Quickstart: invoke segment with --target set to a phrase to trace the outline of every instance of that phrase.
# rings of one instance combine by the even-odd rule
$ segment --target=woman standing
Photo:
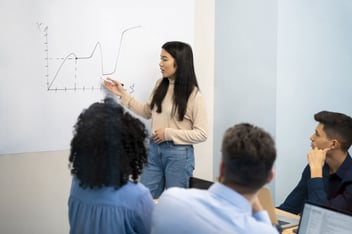
[[[171,187],[182,187],[187,188],[194,169],[194,151],[193,144],[202,142],[207,139],[207,125],[206,110],[204,100],[200,92],[194,69],[192,49],[187,43],[175,41],[165,43],[162,47],[159,66],[163,77],[157,81],[155,86],[149,98],[145,104],[138,101],[125,90],[120,82],[109,78],[104,82],[104,86],[113,93],[120,97],[121,103],[137,114],[147,119],[151,119],[151,125],[152,133],[148,155],[148,164],[144,169],[141,177],[141,181],[145,186],[149,188],[154,198],[158,198],[164,189]]]

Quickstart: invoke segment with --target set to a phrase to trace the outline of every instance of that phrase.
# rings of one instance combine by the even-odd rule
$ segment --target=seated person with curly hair
[[[103,102],[94,103],[80,114],[74,128],[74,134],[71,144],[71,150],[69,158],[69,166],[73,179],[68,203],[69,209],[69,215],[70,233],[105,233],[150,233],[151,225],[151,215],[154,208],[154,202],[148,189],[137,181],[147,160],[147,153],[145,141],[148,134],[144,124],[139,120],[133,117],[111,98],[106,98]]]

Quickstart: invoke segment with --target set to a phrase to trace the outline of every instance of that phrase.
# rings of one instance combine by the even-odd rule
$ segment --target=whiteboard
[[[193,44],[194,28],[194,1],[186,0],[171,1],[167,0],[110,0],[65,0],[61,1],[51,0],[34,0],[30,1],[14,0],[2,0],[0,4],[0,27],[1,31],[0,44],[0,154],[46,151],[69,149],[74,125],[80,112],[94,102],[102,100],[107,92],[101,87],[101,79],[108,76],[123,82],[127,90],[142,102],[146,101],[157,79],[161,77],[159,63],[161,46],[165,41],[180,40]],[[144,121],[149,128],[150,122]]]

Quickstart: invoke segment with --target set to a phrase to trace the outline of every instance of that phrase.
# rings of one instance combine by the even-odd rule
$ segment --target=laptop
[[[208,189],[214,182],[212,181],[210,181],[196,177],[192,177],[194,176],[190,177],[189,182],[189,188]]]
[[[271,220],[272,224],[280,228],[280,229],[284,229],[296,226],[298,226],[300,220],[298,216],[296,217],[298,218],[291,217],[284,215],[278,214],[276,213],[276,209],[273,202],[272,196],[270,190],[266,187],[264,187],[259,190],[258,194],[258,198],[263,207],[268,213]]]
[[[352,214],[347,212],[320,205],[310,202],[306,202],[304,206],[299,225],[297,233],[300,234],[322,234],[320,233],[329,234],[351,234],[352,232],[351,223],[352,225]]]

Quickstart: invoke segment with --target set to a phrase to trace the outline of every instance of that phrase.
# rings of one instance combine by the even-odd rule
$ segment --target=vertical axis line
[[[45,27],[44,32],[44,36],[45,42],[44,40],[45,48],[45,53],[46,59],[45,57],[46,63],[46,72],[47,88],[49,91],[49,55],[48,38],[48,27]]]

